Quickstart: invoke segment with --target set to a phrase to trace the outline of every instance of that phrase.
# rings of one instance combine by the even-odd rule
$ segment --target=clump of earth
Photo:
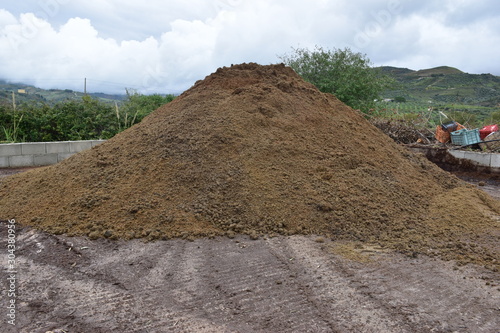
[[[221,68],[196,84],[173,101],[159,108],[141,122],[104,143],[55,165],[7,177],[0,184],[0,218],[16,218],[18,223],[57,234],[130,239],[134,238],[155,239],[232,236],[238,233],[247,234],[254,238],[264,235],[318,234],[334,239],[372,242],[411,254],[424,253],[498,268],[500,202],[437,167],[424,158],[400,147],[362,116],[331,95],[322,93],[299,77],[291,68],[280,65],[263,66],[251,63]]]

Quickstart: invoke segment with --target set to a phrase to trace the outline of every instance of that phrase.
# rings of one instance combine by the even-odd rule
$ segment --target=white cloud
[[[0,61],[10,65],[0,68],[0,77],[4,77],[33,82],[38,85],[48,85],[44,80],[51,79],[49,83],[58,84],[67,79],[78,81],[65,83],[75,89],[80,88],[82,79],[86,77],[90,80],[124,83],[123,87],[116,87],[117,92],[124,92],[125,86],[145,91],[149,90],[166,92],[165,89],[184,90],[197,79],[192,74],[199,71],[210,57],[215,43],[216,29],[198,21],[191,22],[178,20],[171,23],[171,31],[163,34],[159,40],[149,37],[142,41],[128,40],[120,43],[110,38],[101,38],[89,19],[73,18],[56,31],[46,22],[37,18],[32,14],[23,14],[17,24],[7,26],[3,28],[0,44],[4,50],[9,49],[10,52],[0,52]]]
[[[180,92],[221,66],[252,61],[264,64],[279,62],[278,55],[291,52],[291,47],[348,47],[366,54],[377,65],[392,65],[417,69],[442,65],[450,65],[472,73],[490,72],[500,76],[500,65],[495,57],[500,53],[500,3],[496,1],[430,1],[419,2],[404,0],[312,0],[307,2],[299,0],[215,0],[171,1],[153,0],[143,3],[131,0],[72,0],[27,0],[20,2],[7,2],[0,14],[0,78],[28,81],[43,87],[56,87],[82,90],[83,77],[89,78],[89,90],[123,92],[125,87],[137,88],[145,92]]]
[[[495,60],[495,54],[500,54],[500,35],[493,29],[494,23],[487,20],[472,23],[468,26],[452,27],[446,24],[444,19],[438,15],[430,15],[426,17],[414,15],[403,20],[398,21],[393,28],[377,41],[378,45],[370,48],[370,52],[383,55],[380,58],[385,64],[416,69],[420,69],[446,65],[456,67],[464,71],[472,73],[495,72],[500,75],[500,68]],[[392,51],[388,56],[383,54],[384,49]]]
[[[0,27],[4,28],[5,26],[12,25],[17,23],[17,20],[14,15],[13,15],[9,12],[3,9],[0,9]]]

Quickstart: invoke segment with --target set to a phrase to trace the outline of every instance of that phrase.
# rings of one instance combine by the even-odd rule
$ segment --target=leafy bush
[[[326,50],[317,46],[315,50],[311,51],[307,49],[294,49],[294,53],[290,55],[285,55],[280,57],[283,62],[293,68],[302,78],[316,86],[320,91],[333,94],[340,100],[353,108],[367,111],[374,106],[375,100],[380,98],[379,94],[393,84],[394,80],[371,66],[370,60],[364,55],[360,53],[354,53],[349,48],[341,49]]]
[[[128,100],[122,105],[105,103],[86,95],[79,101],[72,100],[51,105],[44,103],[24,103],[15,107],[10,104],[0,104],[0,142],[16,142],[23,141],[34,142],[80,140],[101,139],[108,139],[125,129],[140,121],[147,115],[162,105],[174,100],[174,95],[153,95],[147,96],[135,93],[128,93]]]

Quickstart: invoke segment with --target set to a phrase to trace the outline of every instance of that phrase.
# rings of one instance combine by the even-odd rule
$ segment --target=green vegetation
[[[444,66],[416,71],[406,68],[386,67],[372,68],[368,58],[347,48],[343,50],[326,50],[317,46],[313,51],[305,49],[294,49],[292,54],[279,57],[283,62],[291,67],[306,80],[318,87],[321,91],[334,94],[345,103],[356,109],[361,109],[373,121],[388,121],[415,127],[421,132],[431,133],[436,126],[452,119],[471,129],[500,122],[500,77],[489,74],[469,74],[452,67]],[[70,90],[45,90],[22,84],[11,84],[0,80],[0,142],[47,141],[97,139],[107,139],[139,122],[146,116],[160,106],[173,100],[174,95],[142,95],[132,90],[127,90],[126,95],[84,94]]]
[[[440,105],[436,105],[414,102],[386,102],[380,101],[376,103],[376,107],[369,112],[370,116],[380,117],[390,119],[424,119],[428,123],[428,127],[432,128],[441,123],[453,120],[458,122],[469,128],[481,127],[485,124],[490,124],[493,118],[494,113],[491,112],[492,108],[463,105],[450,105],[446,104]]]
[[[135,92],[127,91],[127,98],[125,102],[119,104],[106,102],[90,96],[84,96],[76,100],[69,100],[51,105],[47,103],[38,101],[24,102],[18,104],[10,102],[0,103],[0,142],[20,142],[24,141],[33,142],[77,140],[102,139],[108,139],[123,130],[139,122],[146,116],[160,106],[174,100],[174,95],[142,95]]]
[[[388,67],[380,67],[382,72],[393,77],[398,84],[394,88],[386,90],[383,94],[386,99],[391,99],[393,102],[377,102],[372,114],[394,119],[406,117],[408,113],[418,115],[421,119],[423,115],[430,121],[429,126],[433,126],[443,121],[455,120],[469,128],[475,128],[494,123],[498,123],[500,119],[500,77],[489,74],[469,74],[452,67],[441,66],[434,68],[416,71],[404,68]]]
[[[303,78],[307,81],[315,85],[320,91],[333,94],[340,100],[353,108],[361,110],[365,112],[374,107],[375,107],[375,100],[380,98],[380,94],[392,85],[393,79],[383,73],[379,70],[371,67],[370,60],[364,55],[360,53],[354,53],[348,47],[342,50],[338,49],[326,50],[318,46],[312,51],[303,48],[293,49],[292,55],[286,55],[279,57],[283,62],[291,67]]]

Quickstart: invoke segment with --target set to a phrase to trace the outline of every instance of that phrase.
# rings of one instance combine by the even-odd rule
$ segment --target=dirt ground
[[[486,192],[490,195],[495,198],[500,199],[500,175],[496,174],[473,173],[467,172],[456,172],[455,175],[463,180],[467,181],[467,182],[476,186]]]
[[[1,332],[41,333],[50,332],[84,333],[91,332],[389,332],[500,332],[500,273],[472,265],[460,266],[452,262],[422,256],[410,257],[380,248],[353,243],[335,242],[316,236],[298,236],[251,239],[245,236],[197,239],[193,241],[177,240],[146,242],[140,240],[124,241],[96,240],[80,237],[56,236],[26,228],[16,229],[16,326],[7,323],[8,290],[7,253],[7,222],[0,222],[0,247],[5,252],[2,256],[2,315]],[[459,175],[496,197],[500,197],[498,180]],[[0,177],[24,170],[1,170]]]
[[[6,317],[2,318],[2,332],[44,333],[49,331],[74,333],[101,332],[497,332],[500,325],[500,274],[469,265],[460,267],[451,262],[445,262],[423,256],[409,257],[379,248],[346,243],[332,242],[321,237],[291,236],[251,240],[247,237],[158,241],[146,243],[140,240],[125,241],[93,240],[77,237],[54,236],[29,229],[17,230],[17,310],[15,327],[6,323]],[[0,248],[6,249],[6,223],[2,222]],[[1,309],[6,309],[6,294],[3,290]],[[3,264],[2,281],[6,280],[6,270]]]

